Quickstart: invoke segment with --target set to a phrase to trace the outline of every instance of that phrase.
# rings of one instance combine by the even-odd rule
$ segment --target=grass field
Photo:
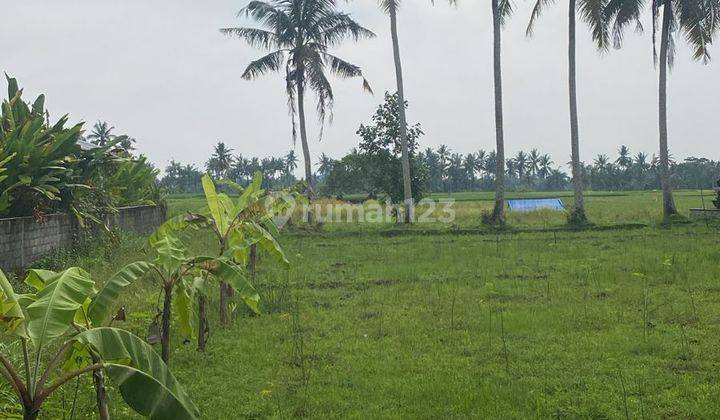
[[[455,194],[457,218],[451,226],[436,224],[403,228],[390,223],[378,226],[325,224],[320,232],[291,229],[280,238],[293,267],[287,272],[275,267],[268,258],[261,258],[257,284],[263,299],[264,315],[253,318],[240,309],[232,326],[223,331],[214,318],[208,353],[199,355],[194,346],[175,339],[172,369],[208,419],[309,417],[316,418],[579,418],[720,418],[720,285],[717,274],[720,261],[717,226],[700,223],[660,227],[659,193],[590,194],[587,205],[590,217],[599,228],[581,231],[563,231],[564,215],[551,213],[510,215],[511,230],[497,233],[482,230],[479,220],[481,210],[492,207],[491,194]],[[107,276],[123,264],[142,258],[142,238],[128,237],[118,244],[95,247],[73,262],[87,268],[98,279]],[[129,310],[128,328],[144,336],[159,295],[149,280],[132,288],[124,298]],[[202,207],[201,197],[183,196],[168,199],[171,214]],[[676,195],[680,211],[703,204],[699,192],[685,191]],[[78,410],[87,414],[93,409],[89,382],[81,384],[85,396]],[[211,239],[200,236],[193,239],[192,248],[201,254],[211,247]],[[131,415],[117,402],[115,418],[127,418]],[[58,408],[73,390],[69,389],[52,403]]]

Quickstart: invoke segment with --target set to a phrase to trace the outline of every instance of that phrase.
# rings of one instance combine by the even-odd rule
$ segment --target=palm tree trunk
[[[572,171],[575,201],[570,219],[571,223],[578,224],[583,224],[587,222],[587,217],[585,211],[583,189],[582,171],[579,146],[579,130],[577,100],[576,73],[576,0],[569,0],[569,43],[568,47],[569,67],[569,94],[570,116],[572,160]]]
[[[298,80],[297,85],[298,116],[299,120],[301,143],[303,151],[305,175],[308,189],[307,194],[308,201],[312,202],[314,195],[314,182],[312,174],[312,163],[307,136],[305,112],[304,99],[304,88],[302,80]],[[308,210],[306,215],[307,223],[312,224],[313,222],[313,215],[311,210]],[[297,79],[301,79],[300,75]]]
[[[397,10],[396,3],[391,2],[389,9],[394,60],[395,67],[399,110],[400,126],[400,137],[402,156],[401,155],[402,164],[403,182],[404,198],[406,210],[405,215],[405,224],[411,224],[414,220],[414,204],[412,192],[409,150],[407,131],[407,122],[405,105],[404,86],[399,41],[397,23]]]
[[[503,225],[505,222],[505,159],[504,136],[503,105],[502,83],[501,42],[501,31],[502,33],[500,12],[498,6],[498,0],[492,0],[492,4],[494,35],[494,44],[493,48],[494,56],[494,86],[495,108],[496,144],[495,193],[495,204],[491,219],[491,223],[495,225]]]
[[[297,97],[298,105],[298,114],[300,129],[301,144],[303,151],[305,175],[309,190],[308,198],[311,198],[312,194],[314,191],[314,181],[312,175],[312,164],[307,135],[304,98],[304,88],[302,84],[298,83],[297,91],[298,99]]]
[[[670,183],[667,120],[667,81],[668,53],[670,38],[670,25],[673,12],[671,1],[665,0],[663,8],[663,18],[660,53],[659,86],[659,127],[660,159],[660,175],[663,197],[663,213],[665,219],[678,214],[673,197],[672,188]]]

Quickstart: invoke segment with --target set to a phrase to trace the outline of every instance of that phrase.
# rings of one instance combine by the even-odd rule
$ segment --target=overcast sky
[[[282,155],[294,147],[301,156],[301,145],[293,146],[282,77],[276,74],[251,82],[239,78],[247,63],[262,53],[235,39],[227,39],[217,28],[252,24],[234,16],[246,0],[0,0],[3,18],[0,27],[0,69],[19,79],[29,97],[46,92],[52,116],[69,113],[72,121],[106,121],[139,140],[138,149],[162,168],[171,159],[202,165],[219,139],[244,156]],[[458,8],[437,4],[433,8],[428,0],[405,0],[400,15],[400,31],[410,122],[420,122],[426,132],[421,147],[445,145],[462,153],[494,149],[492,82],[492,32],[489,1],[461,0]],[[557,163],[567,162],[569,154],[565,1],[559,2],[542,17],[533,40],[524,36],[532,1],[517,0],[517,11],[504,32],[504,69],[506,144],[509,153],[536,148],[551,154]],[[579,27],[578,76],[582,158],[589,161],[598,153],[613,155],[621,143],[652,154],[657,148],[657,77],[653,66],[650,22],[646,16],[644,35],[628,34],[625,49],[600,56],[594,51],[586,27]],[[322,151],[337,158],[359,143],[355,133],[360,123],[368,121],[386,91],[395,91],[388,19],[377,9],[375,0],[357,0],[344,8],[379,36],[375,39],[346,44],[335,53],[362,67],[376,94],[364,94],[359,80],[333,80],[336,98],[334,123],[319,143],[315,118],[311,118],[311,151],[315,159]],[[669,99],[670,146],[675,157],[700,155],[720,159],[720,138],[717,120],[720,107],[720,74],[717,62],[706,66],[692,61],[686,45],[680,41],[675,68],[670,76]]]

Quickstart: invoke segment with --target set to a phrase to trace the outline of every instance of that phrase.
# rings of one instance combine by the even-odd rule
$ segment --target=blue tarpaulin
[[[525,212],[535,211],[545,209],[556,210],[561,211],[565,209],[565,207],[561,199],[557,198],[550,199],[528,199],[508,200],[508,205],[511,210]]]

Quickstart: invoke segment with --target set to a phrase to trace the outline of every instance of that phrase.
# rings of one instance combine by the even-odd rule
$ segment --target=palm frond
[[[608,22],[612,27],[612,40],[614,48],[618,49],[622,47],[625,28],[634,22],[635,23],[637,32],[643,32],[643,27],[640,18],[644,4],[644,0],[609,0],[606,6],[604,13]]]
[[[537,0],[533,8],[530,19],[528,25],[526,29],[526,37],[532,37],[534,32],[534,27],[537,20],[545,9],[552,4],[554,4],[555,0]]]
[[[285,54],[284,50],[278,50],[250,63],[242,74],[242,79],[251,80],[256,78],[269,72],[278,71],[282,65]]]
[[[277,35],[273,32],[261,29],[238,27],[236,28],[224,28],[220,29],[220,32],[228,36],[235,36],[246,41],[249,45],[257,48],[266,49],[279,48],[279,41]]]
[[[588,24],[591,30],[592,37],[600,51],[606,51],[609,49],[610,39],[609,22],[607,18],[606,11],[608,0],[579,0],[577,4],[583,21]]]
[[[686,40],[693,49],[693,58],[696,60],[701,60],[705,63],[710,61],[709,47],[712,42],[712,26],[710,9],[707,7],[712,4],[706,0],[684,0],[675,2],[675,10],[676,18],[679,23],[679,29],[684,35]]]

